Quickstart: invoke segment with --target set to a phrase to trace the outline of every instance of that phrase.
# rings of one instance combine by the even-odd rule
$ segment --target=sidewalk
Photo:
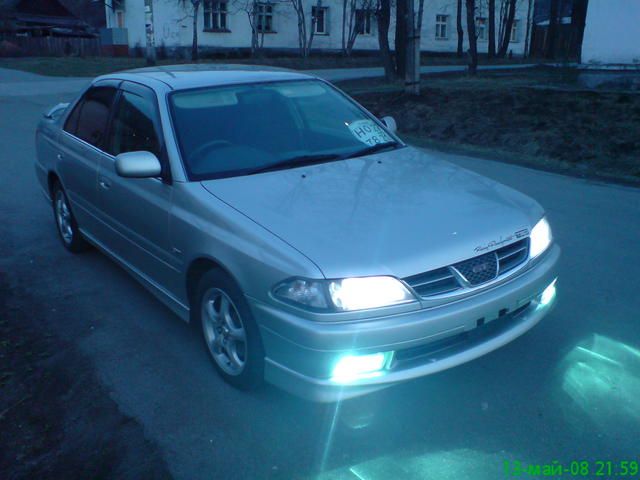
[[[76,93],[86,86],[92,78],[86,77],[51,77],[12,69],[0,68],[0,96],[29,96],[43,94],[59,94]],[[382,77],[384,76],[384,69],[380,67],[368,68],[324,69],[302,71],[332,82],[347,80]],[[465,72],[466,66],[461,65],[449,65],[445,66],[421,66],[421,74],[435,74],[451,72]],[[501,65],[479,66],[479,70],[492,70],[519,69],[535,67],[535,64],[519,64],[515,65]]]
[[[310,70],[305,70],[304,73],[312,74],[324,79],[332,82],[346,80],[382,77],[384,76],[384,69],[381,67],[373,68],[330,69]],[[467,65],[443,65],[439,66],[422,66],[420,70],[422,75],[455,72],[463,72],[467,70]],[[512,64],[508,65],[496,65],[478,66],[478,70],[501,70],[530,68],[538,66],[537,64]]]

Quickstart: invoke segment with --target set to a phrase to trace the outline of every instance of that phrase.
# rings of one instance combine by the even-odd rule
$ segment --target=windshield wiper
[[[254,174],[303,166],[327,162],[344,158],[338,154],[317,154],[315,155],[305,155],[284,159],[274,163],[255,169],[250,170],[247,174]]]
[[[345,159],[358,157],[372,154],[392,147],[395,148],[401,144],[395,141],[389,141],[391,142],[378,143],[367,147],[347,155],[342,157]]]

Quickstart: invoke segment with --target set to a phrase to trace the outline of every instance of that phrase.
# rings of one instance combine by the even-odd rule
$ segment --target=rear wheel
[[[87,249],[89,245],[83,237],[78,228],[77,223],[73,214],[66,194],[60,184],[57,181],[52,188],[53,208],[54,216],[58,233],[64,247],[69,251],[73,253],[78,253]]]
[[[220,270],[212,270],[204,275],[199,284],[196,307],[197,322],[201,328],[206,347],[215,367],[225,381],[239,388],[253,389],[262,383],[264,367],[264,352],[258,328],[242,292],[233,280],[225,273]]]

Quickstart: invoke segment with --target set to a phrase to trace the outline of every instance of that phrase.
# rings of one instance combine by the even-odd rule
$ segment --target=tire
[[[68,198],[59,182],[57,182],[53,185],[52,192],[52,204],[56,228],[59,237],[64,247],[69,251],[73,253],[79,253],[88,249],[89,245],[82,236],[75,218],[72,212]]]
[[[264,377],[264,351],[259,330],[242,291],[231,277],[223,271],[216,269],[205,273],[199,283],[195,302],[193,306],[195,325],[199,326],[206,349],[215,368],[226,382],[241,390],[252,390],[262,385]]]

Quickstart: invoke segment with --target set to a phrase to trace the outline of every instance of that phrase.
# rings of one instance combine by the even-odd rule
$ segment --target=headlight
[[[550,245],[552,241],[552,233],[546,217],[543,217],[532,229],[530,237],[530,257],[535,258],[546,250]]]
[[[283,282],[274,288],[273,292],[275,297],[285,301],[315,310],[326,311],[348,311],[368,309],[395,305],[417,300],[400,281],[393,277],[384,276],[376,277],[362,277],[333,280],[313,280],[294,278]]]
[[[316,309],[328,309],[328,300],[325,287],[322,281],[317,281],[295,278],[280,284],[274,290],[274,295],[283,300]]]
[[[415,300],[413,296],[400,281],[395,278],[386,276],[368,277],[350,278],[329,282],[329,291],[332,302],[337,309],[346,311],[366,309],[394,305]]]

